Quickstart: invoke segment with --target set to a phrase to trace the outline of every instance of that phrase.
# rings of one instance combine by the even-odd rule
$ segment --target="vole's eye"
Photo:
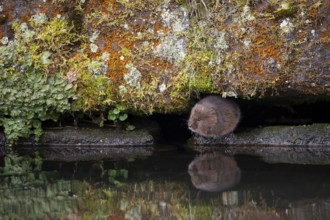
[[[197,118],[197,121],[201,121],[201,118]]]

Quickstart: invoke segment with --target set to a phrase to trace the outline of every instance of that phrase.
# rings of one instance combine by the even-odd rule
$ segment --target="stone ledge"
[[[18,145],[31,145],[54,146],[62,145],[71,146],[111,146],[144,145],[152,145],[154,141],[152,136],[148,132],[144,130],[137,130],[131,131],[111,129],[101,128],[79,128],[77,129],[69,127],[64,128],[46,129],[43,135],[39,141],[35,142],[31,140],[24,141],[20,141]]]
[[[26,154],[32,154],[38,150],[42,157],[48,160],[73,161],[85,160],[112,159],[134,158],[139,157],[149,156],[152,154],[154,141],[153,136],[149,134],[146,130],[137,130],[131,131],[100,128],[82,128],[76,129],[71,127],[62,128],[46,129],[44,133],[39,141],[34,141],[32,138],[24,140],[20,140],[14,147],[18,152]],[[0,138],[1,142],[0,145],[4,145],[5,138]]]
[[[251,130],[229,135],[219,139],[208,139],[201,137],[195,137],[188,143],[187,148],[200,152],[219,152],[233,156],[246,155],[257,157],[268,163],[308,164],[321,165],[330,164],[330,124],[311,124],[313,125],[299,126],[273,126],[251,129]]]
[[[289,126],[285,126],[281,125],[277,126],[269,126],[258,128],[251,129],[237,133],[226,136],[218,139],[214,139],[206,138],[199,136],[194,137],[191,144],[198,145],[285,145],[298,145],[319,146],[330,145],[330,124],[310,124],[312,125]]]

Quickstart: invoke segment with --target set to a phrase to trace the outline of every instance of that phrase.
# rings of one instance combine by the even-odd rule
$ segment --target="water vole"
[[[191,178],[192,184],[198,189],[206,191],[213,192],[222,191],[230,188],[240,182],[241,172],[236,162],[231,158],[220,153],[213,152],[215,153],[207,153],[200,156],[196,158],[190,163],[188,168],[188,172]]]
[[[204,98],[199,101],[195,105],[192,109],[188,122],[188,126],[190,130],[196,133],[205,137],[211,137],[216,138],[221,137],[231,132],[235,129],[237,125],[240,120],[241,114],[238,105],[231,101],[220,97],[215,95],[211,95]]]

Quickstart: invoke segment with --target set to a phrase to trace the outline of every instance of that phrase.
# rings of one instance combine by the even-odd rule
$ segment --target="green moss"
[[[221,60],[225,58],[227,53],[226,50],[228,47],[227,43],[225,39],[225,32],[221,32],[204,23],[197,21],[192,22],[189,33],[188,39],[190,39],[188,46],[188,53],[185,59],[185,62],[181,62],[181,73],[187,75],[189,83],[189,89],[191,93],[217,93],[221,92],[221,88],[217,87],[215,78],[220,78],[225,69],[223,63]]]
[[[55,4],[59,4],[70,3],[74,2],[75,3],[84,4],[85,2],[85,0],[52,0],[52,3]]]
[[[294,1],[282,1],[279,5],[275,10],[273,13],[275,18],[278,19],[289,17],[293,17],[296,13],[296,8],[294,3],[292,2]]]
[[[17,22],[13,24],[13,29],[15,33],[15,38],[0,47],[0,54],[2,58],[0,62],[0,100],[1,104],[0,109],[0,125],[4,127],[7,141],[10,145],[20,137],[27,137],[33,134],[37,140],[42,133],[41,121],[50,120],[57,120],[60,115],[72,108],[69,99],[75,98],[73,85],[62,78],[61,72],[67,69],[66,63],[73,44],[79,40],[78,36],[71,32],[72,29],[63,18],[56,18],[50,21],[44,14],[39,14],[32,17],[29,24]]]
[[[239,96],[245,98],[262,97],[269,93],[276,94],[276,87],[281,81],[281,76],[285,76],[283,67],[288,64],[288,58],[287,51],[283,51],[287,35],[281,29],[281,23],[274,18],[287,17],[292,17],[297,10],[297,4],[294,4],[290,1],[282,1],[281,3],[271,2],[268,3],[268,9],[261,9],[258,5],[254,5],[252,1],[235,1],[223,3],[220,9],[214,8],[217,5],[208,5],[206,0],[203,7],[207,9],[208,13],[201,16],[201,13],[194,12],[190,13],[190,25],[187,32],[188,46],[188,50],[186,58],[179,66],[181,74],[185,74],[189,82],[189,92],[196,93],[217,93],[223,96]],[[202,2],[196,1],[191,1],[187,6],[189,11],[199,9],[192,4],[202,5]],[[270,9],[275,10],[277,15],[265,16]],[[293,19],[289,22],[296,22]]]
[[[151,5],[149,4],[155,1],[145,0],[138,0],[132,1],[120,0],[116,0],[116,2],[122,5],[127,9],[134,10],[144,10],[147,4],[149,6]]]
[[[77,98],[74,103],[74,108],[79,110],[80,109],[84,111],[103,111],[110,105],[114,104],[115,92],[114,94],[113,83],[106,75],[107,71],[106,61],[103,59],[107,57],[97,56],[94,61],[85,54],[81,53],[73,57],[67,62],[70,67],[69,71],[64,73],[64,77],[73,83],[77,89],[76,90]]]
[[[30,20],[29,24],[16,22],[12,25],[15,32],[15,42],[21,46],[14,52],[22,59],[18,59],[19,62],[23,62],[27,65],[35,69],[43,71],[47,74],[48,73],[53,74],[59,71],[67,69],[66,63],[74,44],[84,38],[73,32],[73,26],[69,26],[67,21],[63,18],[56,17],[50,21],[48,19],[44,14],[33,15]],[[45,52],[48,54],[46,63],[41,62],[45,59]],[[30,63],[26,63],[26,58]]]

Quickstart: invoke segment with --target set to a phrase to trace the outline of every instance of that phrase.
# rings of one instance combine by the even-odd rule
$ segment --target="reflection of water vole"
[[[207,153],[196,158],[189,164],[188,171],[190,175],[193,185],[197,188],[201,190],[213,192],[225,190],[237,184],[240,180],[240,170],[235,161],[231,158],[227,156],[223,155],[219,153]]]
[[[212,95],[204,98],[195,104],[191,111],[190,117],[188,121],[188,125],[190,130],[200,135],[207,137],[213,137],[215,138],[223,136],[233,131],[237,125],[240,119],[240,110],[237,104],[229,100],[223,99],[218,96]]]

